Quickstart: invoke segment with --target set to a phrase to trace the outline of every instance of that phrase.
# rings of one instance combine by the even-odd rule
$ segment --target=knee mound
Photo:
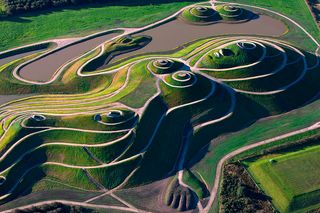
[[[185,88],[193,86],[196,82],[197,80],[197,76],[193,73],[189,71],[178,71],[174,73],[166,76],[164,78],[164,83],[171,87],[180,88]]]
[[[94,120],[98,122],[103,124],[112,126],[128,124],[131,123],[131,124],[135,123],[136,119],[138,119],[138,115],[136,115],[136,113],[130,110],[122,109],[111,109],[105,113],[97,114],[94,116]]]

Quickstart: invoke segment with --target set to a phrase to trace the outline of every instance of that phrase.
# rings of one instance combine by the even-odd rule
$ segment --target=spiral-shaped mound
[[[94,117],[94,120],[100,123],[102,123],[106,125],[117,125],[124,124],[128,122],[130,122],[136,119],[137,115],[133,111],[125,109],[112,109],[108,111],[108,112],[100,114],[96,114]]]
[[[209,17],[213,15],[214,14],[214,10],[213,12],[212,8],[201,6],[195,6],[190,9],[190,13],[195,16],[200,17]]]
[[[185,21],[195,23],[200,23],[198,24],[204,23],[208,23],[213,22],[219,20],[219,16],[217,12],[211,7],[197,5],[189,8],[187,8],[181,13],[180,18]]]
[[[32,115],[31,118],[33,120],[37,122],[43,121],[47,119],[46,118],[44,115],[38,114],[34,114],[36,115]]]
[[[231,68],[239,66],[243,66],[251,64],[260,60],[264,56],[265,52],[265,46],[260,43],[252,41],[243,40],[241,41],[235,41],[227,43],[221,46],[206,54],[202,57],[197,65],[202,68],[207,68],[222,69]]]
[[[222,4],[224,5],[220,5],[216,6],[216,9],[222,19],[228,21],[240,21],[248,19],[250,17],[249,14],[250,14],[249,11],[246,10],[237,6],[229,4]]]
[[[196,83],[197,79],[196,75],[193,73],[189,71],[179,71],[169,75],[165,76],[164,81],[164,83],[170,86],[170,87],[179,88],[185,88],[193,86]]]
[[[182,63],[172,59],[164,58],[159,58],[161,59],[157,59],[150,61],[148,65],[147,65],[149,70],[154,73],[157,74],[166,74],[174,72],[178,70],[184,65]]]

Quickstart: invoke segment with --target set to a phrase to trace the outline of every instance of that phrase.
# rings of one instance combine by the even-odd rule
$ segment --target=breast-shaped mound
[[[180,62],[173,59],[165,58],[161,58],[159,59],[155,59],[149,62],[147,66],[148,69],[155,74],[166,74],[174,72],[180,69],[183,65],[184,64]]]
[[[122,125],[135,122],[138,117],[137,117],[136,113],[130,110],[124,109],[111,109],[105,113],[97,114],[94,116],[94,120],[100,123],[107,125],[113,126],[118,125]]]
[[[165,76],[164,79],[164,83],[171,87],[178,88],[185,88],[193,86],[196,82],[197,80],[197,76],[193,73],[189,71],[179,71],[169,75]]]
[[[249,11],[234,5],[228,4],[222,4],[224,5],[220,5],[216,6],[216,9],[222,19],[222,20],[227,21],[236,21],[234,22],[242,21],[250,19],[253,14]]]
[[[212,7],[198,5],[188,8],[186,8],[180,15],[180,17],[182,20],[196,24],[202,24],[214,22],[220,20],[219,15]]]
[[[265,54],[266,50],[264,45],[260,43],[253,41],[241,40],[239,41],[235,41],[222,45],[206,54],[201,58],[197,64],[198,67],[202,68],[225,69],[232,68],[240,66],[245,66],[257,62],[263,58]]]

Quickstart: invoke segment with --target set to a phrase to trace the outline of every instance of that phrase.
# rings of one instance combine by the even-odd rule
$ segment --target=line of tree
[[[54,7],[58,7],[70,5],[77,5],[83,3],[98,2],[102,0],[4,0],[4,2],[6,6],[7,13],[10,14],[23,13],[29,11],[33,11],[37,10],[48,9]]]
[[[122,5],[127,5],[136,6],[150,4],[155,4],[175,2],[183,1],[188,2],[201,1],[203,0],[0,0],[4,3],[6,12],[5,10],[6,15],[25,13],[31,11],[43,10],[50,9],[57,7],[62,7],[82,4],[93,3],[108,3]],[[0,10],[0,16],[4,15],[2,10]]]

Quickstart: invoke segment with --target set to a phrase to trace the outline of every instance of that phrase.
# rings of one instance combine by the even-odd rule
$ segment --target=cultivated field
[[[272,156],[266,156],[253,162],[247,162],[249,172],[250,172],[259,185],[267,195],[270,195],[275,206],[282,212],[292,212],[306,210],[319,205],[320,199],[320,181],[318,177],[320,176],[320,171],[319,167],[320,163],[320,146],[315,146],[300,150]]]

